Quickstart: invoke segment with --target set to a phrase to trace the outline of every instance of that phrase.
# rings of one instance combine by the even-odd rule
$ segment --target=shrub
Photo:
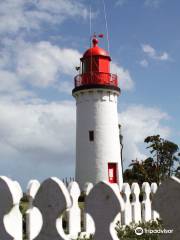
[[[80,237],[80,236],[76,239],[79,240],[94,240],[93,236],[92,235],[88,238],[84,237]]]
[[[160,234],[158,233],[145,233],[145,232],[141,235],[136,235],[135,230],[137,227],[141,227],[144,230],[157,230],[162,229],[162,223],[159,219],[158,221],[151,221],[144,223],[135,224],[131,224],[127,226],[121,226],[119,222],[116,224],[116,228],[115,229],[117,233],[118,238],[122,240],[159,240],[160,238]]]

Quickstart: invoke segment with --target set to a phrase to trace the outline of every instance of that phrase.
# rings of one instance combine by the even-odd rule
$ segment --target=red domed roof
[[[84,53],[83,57],[88,57],[98,55],[99,57],[99,55],[107,57],[109,57],[109,56],[106,50],[103,49],[97,46],[95,47],[93,47],[89,49]]]
[[[93,41],[93,47],[88,49],[84,54],[83,57],[99,56],[102,56],[110,58],[110,57],[107,51],[101,48],[96,44],[98,44],[98,40],[97,38],[93,38],[92,43]]]

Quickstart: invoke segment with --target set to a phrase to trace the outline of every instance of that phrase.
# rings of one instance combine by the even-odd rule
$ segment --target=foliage
[[[119,220],[117,223],[115,228],[117,235],[120,240],[160,240],[160,234],[156,233],[143,233],[142,235],[138,236],[135,234],[135,230],[137,227],[141,227],[144,230],[158,230],[162,229],[162,222],[159,220],[155,221],[150,221],[145,223],[133,224],[135,223],[125,226],[121,226]],[[90,238],[86,238],[78,237],[77,240],[94,240],[93,236],[90,236]]]
[[[117,234],[118,238],[122,240],[159,240],[160,238],[160,234],[156,233],[144,233],[141,235],[136,235],[135,230],[137,227],[141,227],[144,230],[157,230],[162,229],[162,225],[161,221],[158,220],[157,222],[155,221],[151,221],[144,223],[135,224],[131,224],[126,226],[121,226],[119,222],[116,225],[116,229],[115,227]]]
[[[19,207],[22,214],[23,215],[25,215],[26,211],[28,210],[29,204],[28,196],[24,193],[23,192],[23,197],[20,202],[20,207]]]
[[[147,159],[143,161],[133,160],[132,159],[132,163],[128,166],[133,167],[130,169],[126,169],[124,172],[124,180],[125,182],[129,182],[131,184],[134,182],[139,182],[137,183],[141,184],[144,182],[149,182],[149,183],[157,181],[154,173],[155,171],[155,165],[152,158],[147,158]]]
[[[23,197],[21,199],[19,208],[22,214],[23,220],[23,240],[26,240],[27,239],[26,232],[26,211],[28,210],[29,206],[29,200],[27,195],[25,194],[27,193],[23,193]]]
[[[175,165],[176,161],[178,163],[180,162],[178,150],[179,150],[178,145],[170,141],[164,139],[159,136],[161,135],[154,135],[156,136],[151,136],[147,137],[144,141],[148,144],[149,144],[147,148],[150,149],[150,154],[151,152],[154,161],[156,177],[156,182],[159,183],[163,180],[172,175],[176,173]]]
[[[91,234],[89,238],[87,238],[84,236],[85,237],[80,237],[80,236],[76,239],[79,240],[94,240],[93,236]]]
[[[178,166],[175,172],[175,176],[179,178],[180,178],[180,166]],[[180,155],[180,154],[179,153],[179,155]]]
[[[141,184],[146,181],[150,183],[155,182],[159,183],[168,177],[172,175],[180,176],[180,166],[178,165],[180,162],[180,155],[178,145],[170,141],[164,139],[159,136],[161,135],[156,135],[152,136],[149,136],[143,141],[149,145],[147,147],[150,151],[151,156],[146,159],[141,161],[137,160],[132,160],[132,162],[129,166],[132,168],[125,170],[124,175],[124,180],[130,183],[135,182],[139,182],[137,183]]]

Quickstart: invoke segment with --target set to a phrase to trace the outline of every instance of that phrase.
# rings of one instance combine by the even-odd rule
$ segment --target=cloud
[[[170,60],[169,54],[167,52],[159,53],[150,45],[148,44],[143,44],[142,47],[142,51],[149,57],[156,60],[161,61],[166,61]]]
[[[31,104],[20,101],[15,103],[6,101],[0,101],[0,111],[1,115],[0,122],[0,156],[1,160],[0,162],[1,174],[12,177],[24,184],[32,178],[43,179],[53,175],[59,176],[61,178],[63,177],[74,176],[74,172],[73,167],[75,163],[75,103],[71,101],[65,101],[46,103],[35,102]]]
[[[129,71],[118,65],[117,63],[113,62],[111,64],[111,72],[118,75],[120,88],[124,90],[132,90],[134,86],[134,82]]]
[[[79,1],[75,0],[53,0],[55,1],[47,0],[41,0],[36,3],[37,8],[41,11],[43,10],[55,14],[62,15],[66,16],[66,15],[74,17],[79,16],[86,18],[88,14],[86,7]]]
[[[167,52],[163,52],[165,53],[162,53],[159,57],[160,60],[164,61],[169,60],[169,56]]]
[[[148,67],[149,64],[147,60],[145,59],[142,60],[138,63],[143,67]]]
[[[145,0],[144,3],[145,6],[148,7],[158,8],[161,2],[161,0]]]
[[[48,42],[43,41],[35,43],[26,42],[21,39],[14,40],[6,39],[2,40],[2,50],[0,54],[1,58],[0,65],[0,77],[1,81],[0,92],[4,91],[3,92],[12,96],[11,94],[15,95],[19,97],[31,94],[28,86],[43,88],[50,86],[57,88],[66,93],[70,93],[72,88],[73,81],[73,77],[77,74],[75,70],[75,66],[79,65],[79,60],[81,55],[76,49],[66,48],[61,48]]]
[[[127,3],[128,0],[117,0],[115,4],[117,6],[122,6]]]
[[[19,80],[14,72],[12,72],[5,70],[1,70],[0,68],[0,99],[4,101],[9,100],[13,101],[17,101],[21,99],[25,99],[29,97],[35,97],[35,94],[29,90],[24,88],[22,84],[19,81]]]
[[[163,0],[144,0],[143,4],[147,7],[158,8],[160,5],[162,1]],[[115,4],[117,6],[123,6],[129,1],[127,0],[117,0]]]
[[[147,44],[143,44],[145,45],[142,45],[142,48],[143,52],[147,53],[150,57],[155,57],[156,56],[156,52],[154,48]]]
[[[119,121],[122,126],[122,128],[124,139],[124,154],[125,166],[127,167],[131,161],[137,158],[141,160],[145,158],[146,154],[144,150],[146,146],[143,144],[145,137],[149,136],[150,135],[159,134],[163,137],[167,138],[170,134],[170,128],[164,125],[162,121],[170,119],[167,113],[161,111],[160,109],[148,107],[141,105],[130,105],[123,111],[119,114]]]
[[[13,34],[17,33],[21,30],[29,31],[33,29],[38,29],[44,24],[60,24],[64,21],[69,18],[75,18],[77,17],[86,18],[88,14],[86,7],[81,2],[73,0],[41,0],[37,1],[31,0],[5,0],[1,2],[0,15],[0,34],[4,34],[6,33]]]
[[[74,102],[68,101],[63,101],[59,102],[26,104],[21,102],[15,104],[10,102],[0,102],[0,113],[1,111],[0,128],[1,142],[5,147],[5,149],[12,149],[12,152],[15,152],[19,154],[19,156],[23,153],[30,154],[36,156],[36,159],[41,159],[41,154],[48,153],[49,157],[52,153],[52,156],[57,154],[61,159],[61,155],[65,154],[67,155],[71,155],[75,140],[75,107]],[[0,151],[5,151],[2,149],[1,147]]]
[[[34,44],[26,44],[22,47],[24,51],[18,52],[17,57],[17,73],[19,77],[29,82],[34,85],[41,87],[46,87],[58,81],[61,81],[61,75],[63,74],[73,77],[75,74],[75,66],[79,65],[79,59],[81,55],[76,49],[61,48],[55,45],[53,45],[49,42],[39,42]]]

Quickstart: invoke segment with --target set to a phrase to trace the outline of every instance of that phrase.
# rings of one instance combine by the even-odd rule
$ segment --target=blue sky
[[[106,34],[103,6],[103,0],[92,1],[74,0],[5,0],[0,3],[0,118],[0,163],[1,175],[6,175],[21,182],[25,186],[30,179],[35,178],[41,180],[49,176],[56,176],[60,178],[74,175],[75,155],[75,102],[71,94],[73,86],[73,78],[76,73],[74,69],[79,63],[79,59],[84,51],[89,47],[90,30],[89,25],[89,9],[92,8],[92,32],[102,33]],[[180,20],[179,11],[180,4],[178,0],[171,1],[167,0],[105,0],[107,15],[110,44],[110,52],[112,59],[112,72],[118,74],[120,86],[122,90],[118,105],[119,121],[123,125],[124,143],[124,160],[126,167],[131,160],[136,158],[143,159],[147,154],[143,140],[146,136],[160,133],[162,137],[172,140],[179,144],[180,134],[179,124],[180,120],[178,105],[180,101],[179,65],[180,59],[180,31],[178,25]],[[107,48],[106,38],[99,42],[102,47]]]

